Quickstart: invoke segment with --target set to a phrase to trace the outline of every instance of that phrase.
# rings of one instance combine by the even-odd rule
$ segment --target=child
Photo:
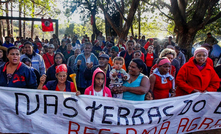
[[[106,84],[106,76],[104,72],[98,67],[94,72],[93,74],[92,81],[92,85],[87,88],[84,93],[85,95],[89,95],[108,97],[112,97],[111,92],[109,88],[105,86]]]
[[[114,65],[113,66],[114,70],[113,68],[110,72],[110,80],[111,78],[110,86],[108,86],[112,89],[114,87],[119,87],[123,84],[123,80],[126,81],[124,80],[129,80],[130,77],[129,74],[128,75],[124,69],[122,69],[122,68],[124,61],[123,57],[115,57],[113,60]],[[122,98],[123,94],[122,93],[120,94],[113,94],[114,98]]]

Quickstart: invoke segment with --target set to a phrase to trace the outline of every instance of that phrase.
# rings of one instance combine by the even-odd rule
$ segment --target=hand
[[[205,93],[209,91],[205,90],[201,93]]]
[[[195,89],[191,92],[193,93],[198,92],[202,92],[200,90],[196,89]]]
[[[127,76],[123,76],[123,80],[127,80],[128,77]]]
[[[46,79],[47,76],[44,74],[40,77],[40,83],[43,84],[45,83]]]
[[[80,91],[77,91],[76,93],[76,97],[77,96],[81,95]]]
[[[127,91],[127,87],[123,86],[122,87],[121,85],[120,90],[122,93]]]
[[[112,74],[112,77],[116,77],[117,76],[117,72],[116,72]]]
[[[175,91],[174,93],[173,91],[171,94],[171,97],[175,97],[176,95]]]
[[[93,66],[93,62],[89,63],[86,63],[86,67],[89,69],[91,69]]]
[[[77,63],[77,65],[81,65],[81,60],[78,60]]]

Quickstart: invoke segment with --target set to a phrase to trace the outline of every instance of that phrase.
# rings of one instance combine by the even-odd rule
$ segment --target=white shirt
[[[93,89],[94,91],[94,96],[98,96],[103,97],[103,88],[102,90],[98,92]]]

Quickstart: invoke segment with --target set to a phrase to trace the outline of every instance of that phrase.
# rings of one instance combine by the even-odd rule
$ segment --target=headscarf
[[[61,64],[57,66],[56,67],[56,74],[60,72],[67,72],[67,66],[65,64]]]

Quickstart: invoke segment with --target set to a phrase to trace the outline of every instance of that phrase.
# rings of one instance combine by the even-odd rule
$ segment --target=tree
[[[166,3],[166,1],[160,0],[155,1],[152,3],[146,0],[142,0],[145,1],[150,5],[157,9],[170,20],[173,20],[175,24],[174,31],[176,34],[176,40],[178,44],[181,48],[189,50],[188,51],[188,56],[189,58],[191,54],[191,50],[194,39],[198,31],[204,28],[208,25],[214,22],[221,17],[220,7],[220,3],[219,0],[196,0],[198,1],[192,0],[170,0],[170,3]],[[162,9],[166,9],[165,8],[169,9],[169,13],[165,13]]]
[[[129,2],[130,7],[127,15],[124,14],[124,9],[126,8],[122,8],[125,4],[124,0],[120,0],[121,6],[120,8],[119,3],[116,2],[116,0],[112,0],[112,2],[109,2],[110,3],[114,3],[117,11],[119,12],[120,16],[120,25],[117,25],[115,24],[113,19],[111,19],[111,14],[109,12],[110,9],[106,6],[105,8],[105,4],[108,4],[107,0],[107,1],[99,1],[98,5],[104,13],[105,17],[106,18],[108,22],[120,38],[124,39],[128,34],[130,28],[131,28],[134,17],[135,14],[139,4],[140,0],[132,0],[132,2]],[[122,18],[122,23],[121,21]],[[124,25],[123,23],[124,20]],[[128,17],[125,17],[126,16]]]

